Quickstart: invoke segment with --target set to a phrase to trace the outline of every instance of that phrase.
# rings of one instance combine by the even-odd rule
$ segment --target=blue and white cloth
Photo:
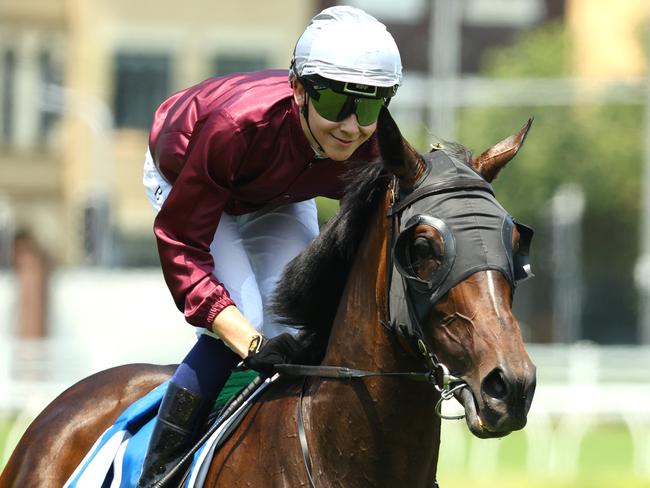
[[[63,488],[133,488],[137,483],[160,404],[170,382],[165,382],[127,408],[111,427],[106,430],[96,442],[65,484]],[[202,488],[215,451],[225,439],[224,434],[228,434],[244,416],[259,395],[276,378],[269,378],[251,396],[228,420],[224,422],[194,455],[191,471],[183,488]]]

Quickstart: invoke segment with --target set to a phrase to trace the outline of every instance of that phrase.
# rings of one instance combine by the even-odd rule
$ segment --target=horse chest
[[[316,472],[325,486],[338,486],[336,482],[346,480],[341,486],[430,486],[420,483],[435,475],[435,464],[439,442],[440,424],[433,412],[433,396],[427,389],[405,388],[398,384],[399,380],[373,379],[369,380],[340,383],[326,382],[313,389],[313,394],[308,400],[306,426]]]

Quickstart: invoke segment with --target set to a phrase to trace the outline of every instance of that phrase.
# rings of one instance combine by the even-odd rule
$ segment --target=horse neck
[[[381,369],[398,367],[398,359],[391,349],[389,335],[381,323],[385,298],[385,260],[387,228],[386,207],[380,204],[367,228],[365,238],[359,247],[340,301],[330,336],[328,347],[323,363],[341,365],[363,369]]]
[[[323,364],[338,365],[377,371],[411,371],[423,369],[419,359],[409,352],[399,343],[395,334],[382,325],[388,323],[389,319],[386,315],[386,261],[388,226],[387,211],[389,203],[388,193],[382,205],[378,205],[369,224],[363,241],[359,246],[343,292],[332,328],[328,346]]]
[[[399,480],[399,486],[428,486],[433,484],[439,447],[440,423],[433,410],[436,398],[432,387],[427,384],[386,377],[375,377],[354,382],[324,381],[313,390],[315,405],[311,413],[312,421],[328,427],[317,434],[321,455],[335,444],[341,452],[358,452],[362,445],[365,455],[355,456],[355,472],[369,480],[374,477],[379,480],[376,486],[386,486],[387,480]],[[391,372],[423,370],[419,360],[404,350],[389,330],[380,324],[385,314],[386,287],[385,282],[385,254],[387,246],[387,198],[384,205],[379,205],[354,262],[340,303],[323,364],[344,366],[365,370]],[[340,460],[323,456],[321,468],[323,473],[339,470]],[[348,435],[347,430],[353,430],[355,435]]]

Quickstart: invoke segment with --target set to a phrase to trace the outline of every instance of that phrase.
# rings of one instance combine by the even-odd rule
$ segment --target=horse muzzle
[[[456,398],[464,407],[466,420],[468,427],[473,434],[480,438],[504,437],[514,431],[522,429],[527,424],[527,416],[533,399],[536,383],[536,368],[529,360],[516,374],[504,367],[495,368],[483,378],[478,387],[474,386],[471,381],[467,381],[467,386],[456,392]]]

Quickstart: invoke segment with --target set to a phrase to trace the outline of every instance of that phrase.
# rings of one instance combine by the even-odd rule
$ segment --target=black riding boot
[[[189,450],[198,430],[209,412],[209,406],[200,395],[170,383],[161,404],[147,451],[137,488],[147,488],[158,487],[157,483],[171,470],[182,455]]]

